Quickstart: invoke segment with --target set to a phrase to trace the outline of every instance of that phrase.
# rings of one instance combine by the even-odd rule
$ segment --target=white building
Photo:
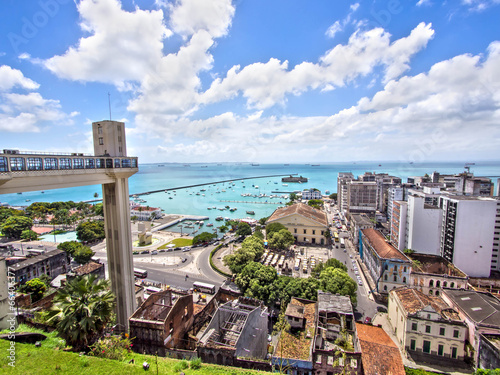
[[[458,360],[463,360],[465,355],[465,342],[467,338],[467,327],[457,311],[450,307],[439,297],[432,297],[412,288],[399,288],[390,292],[388,308],[388,316],[397,338],[398,344],[408,352],[418,354],[430,360],[443,360],[447,359]]]
[[[443,212],[442,216],[440,250],[442,256],[472,277],[489,277],[492,270],[499,270],[500,226],[500,200],[483,197],[459,196],[441,196],[439,200],[439,207]]]
[[[405,188],[402,186],[393,186],[388,188],[388,201],[387,216],[389,221],[391,221],[392,213],[393,209],[394,201],[404,201],[405,199]]]
[[[311,189],[306,190],[302,191],[301,196],[302,200],[320,199],[322,198],[321,192],[319,190],[311,188]]]
[[[136,216],[138,218],[135,220],[144,221],[148,221],[154,218],[154,219],[161,218],[162,216],[161,208],[157,208],[146,206],[142,206],[138,205],[133,202],[130,202],[130,216],[132,217]]]
[[[442,219],[442,210],[435,204],[440,195],[439,188],[435,189],[431,188],[424,188],[423,191],[412,189],[409,190],[405,246],[420,253],[438,255],[440,255],[440,242]]]

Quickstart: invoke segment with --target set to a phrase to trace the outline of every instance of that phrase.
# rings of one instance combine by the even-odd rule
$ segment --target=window
[[[455,287],[454,282],[451,282],[450,287],[453,288]]]
[[[307,230],[305,228],[303,231],[303,234],[307,234]]]
[[[350,363],[351,364],[351,368],[357,368],[357,359],[351,358]]]
[[[120,168],[120,159],[115,159],[114,162],[114,168]]]
[[[384,291],[387,291],[387,285],[384,285]]]
[[[98,133],[99,135],[102,134],[103,130],[102,132],[102,126],[98,125]]]
[[[103,139],[103,137],[99,137],[99,138],[98,142],[99,140],[99,145],[103,145],[104,144]]]
[[[459,338],[459,330],[454,330],[453,333],[453,337],[455,338]]]
[[[105,168],[105,160],[103,159],[96,159],[96,168],[101,169],[101,168]]]
[[[414,322],[415,323],[412,323],[411,327],[412,331],[417,331],[418,329],[418,324]]]
[[[406,283],[406,277],[403,277],[403,283]]]
[[[315,235],[315,230],[312,230],[312,234]]]
[[[433,287],[434,286],[434,282],[435,281],[431,280],[429,282],[429,287]]]
[[[452,347],[451,357],[454,359],[458,358],[457,357],[457,349],[456,347]]]
[[[443,356],[444,350],[444,346],[441,344],[439,344],[438,347],[438,354],[439,356]]]
[[[440,280],[436,281],[436,287],[439,288],[440,286],[440,281],[438,281]]]
[[[410,341],[410,350],[411,350],[415,351],[416,349],[416,340],[412,339]]]
[[[10,160],[10,167],[11,171],[21,171],[25,170],[25,165],[24,158],[18,157],[11,157]]]
[[[320,363],[318,364],[322,363],[322,357],[321,355],[317,355],[316,362],[316,363]]]
[[[54,170],[58,169],[58,162],[56,158],[45,158],[44,161],[44,169],[47,170]]]
[[[333,366],[334,362],[334,357],[332,356],[328,356],[327,359],[327,364]]]
[[[95,167],[95,163],[94,159],[85,159],[85,168],[90,169],[96,168]]]
[[[8,167],[7,158],[5,157],[0,157],[0,172],[8,172]]]
[[[31,171],[36,170],[41,170],[43,169],[42,162],[42,158],[38,158],[30,157],[27,160],[27,169]]]
[[[61,170],[66,169],[71,169],[71,164],[72,166],[71,159],[69,158],[60,158],[59,161],[59,167]]]
[[[443,283],[443,287],[447,287],[447,283],[445,280]]]
[[[445,329],[444,327],[440,327],[439,334],[439,335],[444,336],[445,334]]]
[[[137,166],[137,159],[131,159],[131,166],[132,168],[136,168]]]
[[[119,153],[122,153],[122,146],[119,146],[119,151],[118,149]]]
[[[394,282],[398,281],[397,280],[397,276],[394,276],[393,279]]]
[[[386,263],[385,268],[385,270],[388,270],[388,265]]]
[[[407,272],[407,267],[405,266],[403,270],[403,272]]]
[[[294,228],[294,232],[296,235],[297,231],[297,228]]]
[[[113,168],[113,159],[106,159],[106,168]]]
[[[425,327],[425,331],[426,333],[430,333],[431,331],[431,326],[430,325],[426,325]]]
[[[122,137],[120,136],[118,136],[118,142],[122,142]]]
[[[80,158],[77,158],[73,159],[73,165],[74,169],[83,169],[84,167],[84,160]]]
[[[384,277],[384,281],[387,281],[388,277],[385,273]]]

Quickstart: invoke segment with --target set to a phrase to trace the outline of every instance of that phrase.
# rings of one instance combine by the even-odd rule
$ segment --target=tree
[[[319,279],[322,290],[329,292],[333,294],[338,294],[351,297],[351,301],[354,305],[356,302],[356,295],[357,285],[355,281],[344,271],[338,268],[329,267],[321,272]]]
[[[274,249],[283,250],[288,249],[295,241],[295,239],[291,233],[285,228],[280,230],[279,232],[273,232],[269,235],[268,233],[268,242],[270,247]]]
[[[85,264],[89,262],[92,257],[95,253],[88,247],[77,241],[66,241],[58,245],[58,249],[62,250],[66,252],[67,256],[73,258],[77,262],[81,264]]]
[[[267,220],[268,220],[268,217],[263,217],[259,219],[258,222],[261,225],[265,225]]]
[[[223,259],[224,264],[229,267],[232,272],[236,274],[240,273],[247,264],[258,261],[261,258],[264,251],[264,246],[263,241],[259,238],[254,236],[250,236],[245,239],[242,243],[241,248],[237,249],[234,253],[226,256]]]
[[[311,271],[311,277],[315,278],[319,278],[320,275],[323,270],[327,268],[337,268],[343,270],[341,271],[347,272],[347,266],[345,265],[340,261],[334,258],[330,258],[324,263],[318,263]]]
[[[31,218],[24,216],[12,216],[7,218],[1,226],[2,233],[6,236],[12,238],[19,239],[23,231],[32,229],[33,223]]]
[[[252,230],[250,225],[248,223],[244,222],[240,222],[237,229],[236,234],[240,236],[248,236],[252,234]]]
[[[317,209],[321,209],[323,207],[324,203],[322,200],[316,199],[312,199],[308,200],[307,204],[312,207]]]
[[[101,203],[99,203],[94,206],[94,211],[95,215],[104,217],[103,204]]]
[[[278,232],[283,229],[287,229],[286,228],[283,224],[275,222],[276,223],[271,223],[265,226],[266,234],[267,238],[269,239],[270,234],[274,232]]]
[[[105,234],[104,223],[103,221],[90,221],[86,222],[83,222],[78,225],[76,231],[78,240],[85,242],[90,242],[103,239],[105,238]]]
[[[193,245],[208,242],[216,238],[217,237],[214,233],[204,232],[203,232],[198,235],[196,235],[193,239]]]
[[[292,192],[292,193],[289,194],[289,200],[290,202],[288,203],[293,203],[294,201],[298,199],[298,198],[297,194]]]
[[[99,196],[99,195],[96,191],[94,194],[94,198],[98,198]]]
[[[337,193],[333,193],[329,195],[329,198],[332,199],[336,201],[337,199]]]
[[[31,299],[32,303],[33,303],[41,299],[47,288],[46,284],[38,278],[34,278],[34,279],[27,281],[24,285],[19,288],[22,293],[31,294]]]
[[[253,236],[260,238],[262,240],[264,239],[264,235],[261,229],[260,228],[256,228],[253,234]]]
[[[59,335],[64,338],[69,345],[73,346],[73,351],[80,351],[86,348],[95,342],[102,334],[111,321],[113,308],[115,303],[115,298],[113,294],[110,290],[109,281],[104,279],[98,280],[95,275],[88,275],[83,277],[78,277],[70,281],[63,287],[58,292],[54,298],[54,303],[48,314],[48,323],[54,323]]]
[[[34,231],[30,229],[28,230],[24,230],[21,234],[21,239],[26,240],[32,241],[33,240],[37,240],[38,236],[38,234]]]
[[[223,225],[222,225],[218,227],[219,232],[223,233],[227,232],[229,228],[227,227],[229,226]]]
[[[236,278],[235,282],[245,295],[251,297],[259,299],[267,303],[272,302],[269,297],[271,296],[274,289],[273,285],[277,277],[277,273],[273,266],[265,266],[256,262],[250,262],[245,266],[240,274]]]

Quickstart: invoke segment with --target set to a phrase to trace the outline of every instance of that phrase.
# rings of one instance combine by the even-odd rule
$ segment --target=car
[[[377,306],[377,311],[383,313],[387,313],[387,308],[386,308],[382,306]]]
[[[27,249],[32,249],[34,247],[30,246],[27,246]]]
[[[149,254],[150,251],[148,250],[144,250],[139,253],[141,254]]]
[[[184,252],[190,251],[190,248],[188,247],[186,247],[181,250]]]
[[[181,247],[176,247],[172,250],[178,251],[176,250],[181,250]]]
[[[269,334],[267,339],[269,343],[270,342],[272,341],[272,336],[270,335]]]
[[[352,254],[349,254],[349,256],[352,260]]]
[[[158,253],[158,251],[154,250],[150,253],[153,255],[157,255]]]
[[[158,250],[158,252],[164,252],[167,250],[163,249],[159,249],[161,250]]]
[[[370,324],[372,320],[371,317],[366,317],[364,321],[365,324]]]
[[[139,254],[139,251],[133,251],[133,255],[135,255]]]
[[[345,249],[342,251],[345,253],[348,251]]]
[[[39,244],[38,246],[39,248],[43,248],[45,246],[43,244]]]
[[[358,285],[360,286],[364,285],[363,284],[361,280],[358,280]]]
[[[187,260],[187,258],[182,258],[182,263],[185,263]]]

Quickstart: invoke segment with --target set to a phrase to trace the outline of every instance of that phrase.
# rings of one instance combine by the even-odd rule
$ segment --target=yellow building
[[[266,224],[275,223],[275,222],[283,224],[292,234],[298,243],[317,244],[325,245],[326,241],[325,233],[328,229],[328,223],[326,214],[303,203],[298,203],[290,206],[279,208],[268,218]]]

